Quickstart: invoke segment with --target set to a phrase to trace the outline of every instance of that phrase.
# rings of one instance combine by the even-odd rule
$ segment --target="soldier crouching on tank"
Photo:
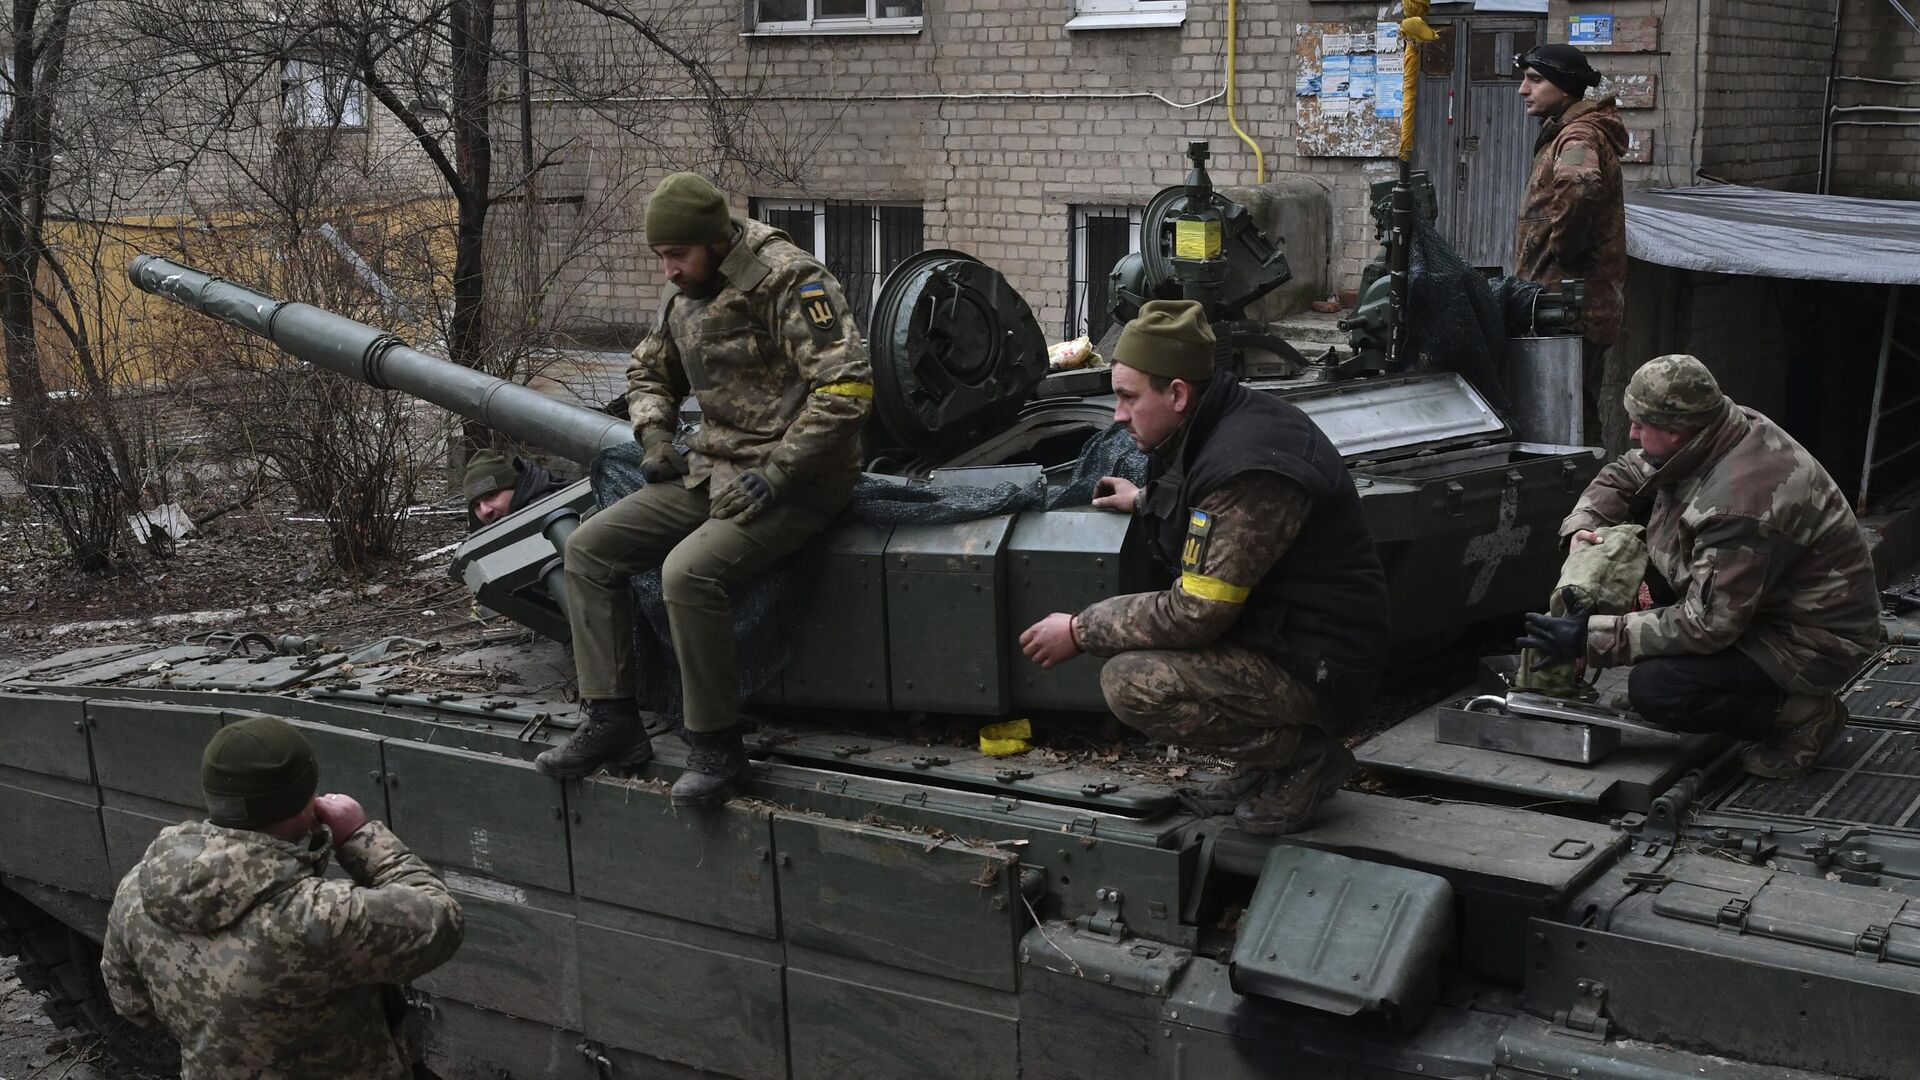
[[[510,461],[495,450],[479,450],[471,456],[463,473],[462,489],[474,518],[479,526],[491,524],[566,485],[543,466],[516,457]]]
[[[783,233],[761,222],[730,218],[724,194],[704,179],[683,172],[664,179],[649,201],[645,216],[647,242],[664,264],[669,283],[655,326],[636,349],[628,370],[630,416],[644,455],[645,486],[583,522],[568,540],[564,557],[569,615],[585,721],[563,746],[541,753],[536,763],[547,775],[574,779],[609,764],[632,766],[652,757],[635,699],[629,577],[660,566],[670,635],[682,678],[688,765],[670,793],[676,807],[725,802],[750,771],[740,733],[734,625],[726,588],[761,573],[824,529],[847,503],[860,468],[860,434],[873,396],[868,357],[837,280]],[[679,404],[691,391],[704,417],[684,456],[673,443]]]
[[[1665,355],[1648,362],[1632,376],[1623,399],[1638,448],[1602,468],[1559,529],[1571,546],[1592,542],[1599,526],[1645,521],[1649,559],[1673,603],[1623,615],[1554,617],[1530,613],[1521,646],[1541,649],[1554,659],[1584,658],[1591,667],[1635,664],[1628,681],[1628,701],[1645,719],[1684,731],[1726,733],[1758,741],[1741,756],[1746,772],[1771,779],[1801,776],[1844,727],[1847,713],[1835,692],[1880,646],[1879,600],[1869,549],[1848,501],[1813,456],[1766,417],[1725,397],[1705,365],[1690,355]]]
[[[104,941],[102,972],[115,1011],[141,1026],[166,1030],[181,1046],[183,1077],[359,1077],[395,1080],[415,1075],[394,1024],[405,1012],[400,986],[443,964],[461,944],[461,908],[436,874],[348,795],[314,796],[320,771],[310,746],[296,728],[274,717],[257,716],[220,728],[204,750],[201,778],[210,818],[165,829],[117,888]],[[330,851],[352,881],[323,877]]]
[[[1117,476],[1100,480],[1094,505],[1136,514],[1151,533],[1156,562],[1176,579],[1167,590],[1104,599],[1076,615],[1055,612],[1025,631],[1020,641],[1028,657],[1048,668],[1085,652],[1107,658],[1100,679],[1107,705],[1121,720],[1158,740],[1226,755],[1238,764],[1235,773],[1187,795],[1211,813],[1232,813],[1242,829],[1259,834],[1284,834],[1304,827],[1321,800],[1341,786],[1354,764],[1339,734],[1363,715],[1380,675],[1389,628],[1388,592],[1356,491],[1337,450],[1301,410],[1272,396],[1251,391],[1215,368],[1215,339],[1197,301],[1152,301],[1124,329],[1114,353],[1115,418],[1152,457],[1145,489]]]

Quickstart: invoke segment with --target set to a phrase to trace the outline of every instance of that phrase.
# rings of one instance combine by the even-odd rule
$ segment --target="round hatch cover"
[[[1047,343],[1031,309],[998,271],[959,251],[937,249],[921,252],[903,261],[889,274],[878,296],[868,336],[874,380],[876,413],[897,447],[930,454],[1013,421],[1047,370]]]

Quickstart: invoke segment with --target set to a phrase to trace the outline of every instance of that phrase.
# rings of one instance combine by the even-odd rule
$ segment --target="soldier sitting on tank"
[[[682,678],[688,766],[671,790],[674,806],[712,804],[729,798],[750,770],[739,729],[734,626],[727,588],[761,573],[824,529],[849,500],[860,468],[860,435],[873,395],[867,355],[839,284],[823,266],[770,225],[730,217],[724,193],[700,177],[682,172],[665,178],[647,203],[644,229],[670,283],[654,327],[635,350],[628,370],[630,416],[644,455],[645,486],[583,522],[565,545],[565,582],[584,722],[565,744],[541,754],[536,764],[549,775],[572,779],[609,765],[635,766],[653,756],[635,701],[629,577],[659,566],[672,643]],[[684,456],[673,442],[679,403],[690,393],[698,400],[704,421]]]
[[[1598,526],[1645,522],[1653,585],[1674,598],[1672,603],[1622,615],[1554,617],[1529,613],[1520,646],[1541,649],[1554,659],[1584,659],[1592,668],[1635,664],[1628,680],[1628,701],[1644,719],[1685,731],[1726,733],[1757,741],[1741,757],[1747,773],[1784,779],[1802,774],[1844,727],[1847,714],[1835,691],[1879,648],[1879,595],[1868,546],[1847,500],[1814,456],[1766,417],[1725,397],[1705,365],[1690,355],[1666,355],[1648,362],[1633,374],[1623,398],[1639,446],[1601,469],[1559,529],[1571,546],[1593,542]]]
[[[398,1080],[416,1075],[392,1023],[406,1012],[401,986],[443,964],[460,946],[463,928],[461,908],[436,873],[348,795],[315,796],[320,769],[309,743],[294,726],[271,716],[255,716],[219,729],[204,750],[200,778],[210,818],[165,828],[117,888],[104,941],[101,971],[115,1011],[139,1025],[164,1030],[180,1044],[184,1077],[347,1077]],[[324,876],[330,853],[352,880]]]
[[[565,486],[564,482],[540,465],[515,457],[510,461],[495,450],[479,450],[470,457],[463,474],[462,490],[467,499],[469,509],[478,526],[488,525]]]
[[[1151,301],[1124,329],[1114,352],[1115,418],[1152,457],[1144,489],[1116,476],[1099,481],[1095,506],[1136,514],[1148,531],[1158,564],[1174,579],[1169,589],[1106,599],[1076,614],[1052,613],[1022,633],[1021,644],[1029,658],[1049,668],[1083,652],[1107,658],[1100,679],[1107,705],[1121,720],[1161,741],[1229,756],[1238,766],[1230,776],[1187,795],[1211,813],[1231,813],[1243,829],[1265,835],[1303,828],[1320,802],[1341,786],[1354,764],[1339,735],[1365,712],[1382,667],[1389,625],[1388,594],[1358,496],[1337,449],[1300,409],[1275,397],[1249,390],[1215,367],[1215,339],[1197,301]]]

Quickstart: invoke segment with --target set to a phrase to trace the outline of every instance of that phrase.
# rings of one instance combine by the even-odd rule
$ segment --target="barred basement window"
[[[1114,206],[1080,206],[1071,208],[1070,293],[1065,337],[1072,338],[1085,334],[1098,344],[1111,325],[1109,276],[1117,263],[1127,254],[1139,251],[1142,208]]]
[[[922,28],[923,0],[745,0],[746,34],[914,34]]]
[[[823,262],[841,284],[859,326],[866,328],[878,291],[887,273],[908,257],[921,251],[924,245],[923,208],[919,205],[761,199],[751,199],[750,215],[788,233],[798,245]]]

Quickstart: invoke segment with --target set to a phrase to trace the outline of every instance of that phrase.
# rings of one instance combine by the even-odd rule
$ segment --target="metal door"
[[[1520,77],[1512,58],[1542,40],[1544,19],[1521,17],[1463,17],[1432,21],[1441,38],[1421,49],[1422,77],[1417,107],[1414,167],[1430,172],[1439,201],[1441,233],[1469,264],[1500,267],[1510,271],[1515,221],[1523,193],[1539,122],[1526,116],[1517,92]]]

